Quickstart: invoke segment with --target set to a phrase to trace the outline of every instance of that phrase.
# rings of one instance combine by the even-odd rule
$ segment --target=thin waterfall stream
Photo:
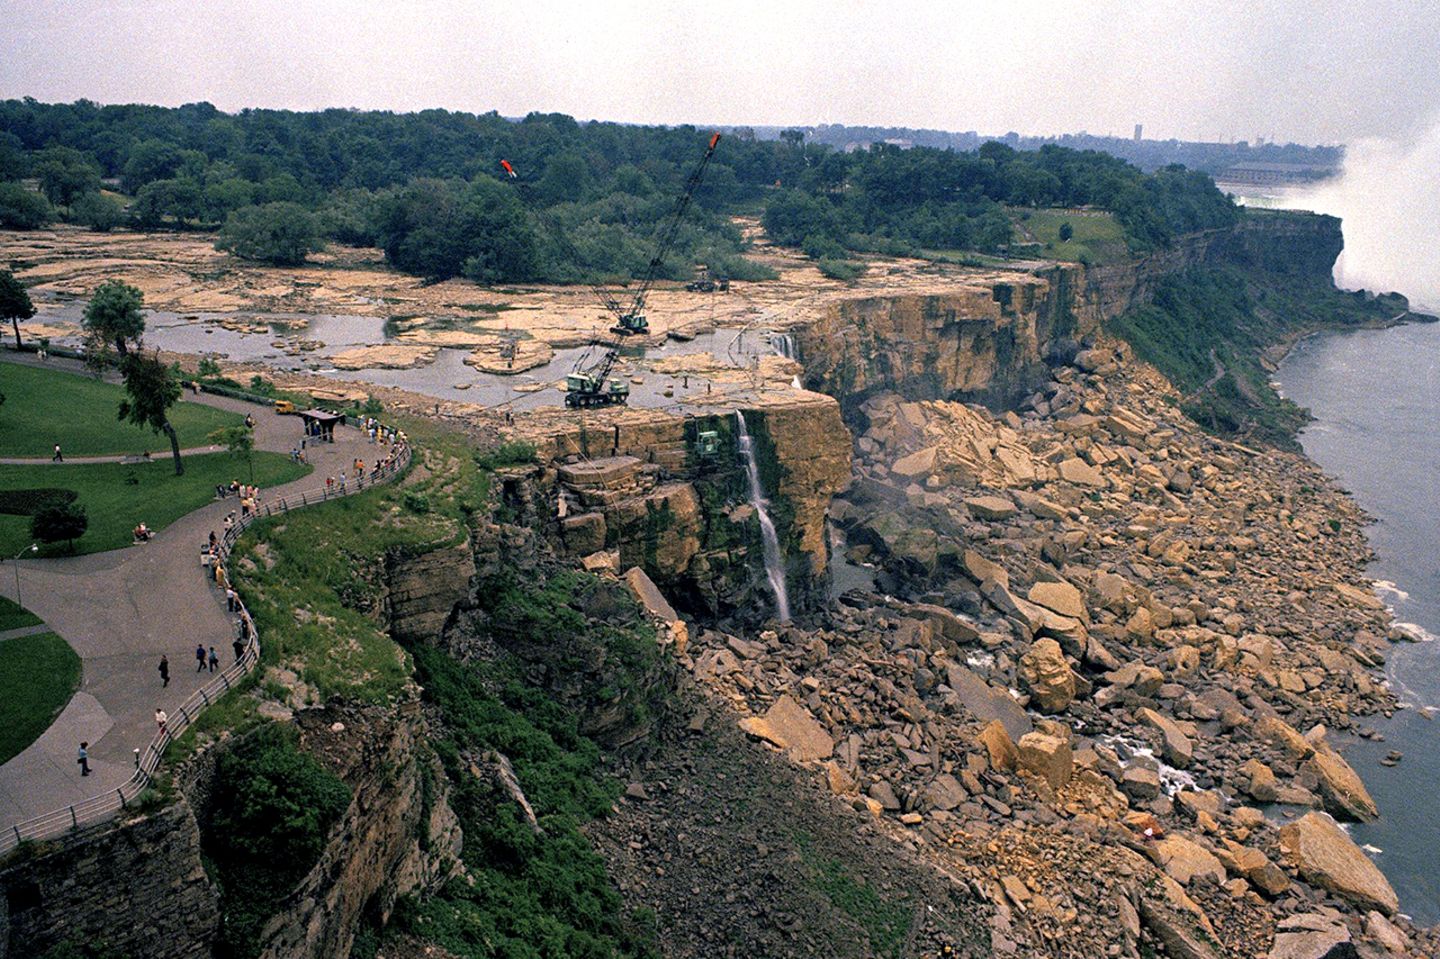
[[[737,424],[737,446],[746,463],[750,489],[750,501],[756,512],[762,530],[763,557],[767,578],[775,598],[777,618],[783,623],[791,619],[784,570],[776,529],[768,511],[768,501],[763,494],[753,444],[743,413],[738,408],[735,412]]]

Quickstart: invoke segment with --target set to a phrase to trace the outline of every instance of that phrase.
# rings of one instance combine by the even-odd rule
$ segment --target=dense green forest
[[[28,99],[0,102],[0,227],[28,230],[60,218],[102,229],[222,229],[221,246],[237,255],[280,263],[296,263],[323,241],[380,247],[399,270],[437,278],[465,275],[479,282],[618,280],[645,274],[657,226],[673,208],[686,177],[703,154],[707,135],[693,127],[632,126],[537,113],[518,120],[437,110],[409,114],[335,109],[309,113],[254,109],[226,115],[205,102],[174,108],[134,105],[44,104]],[[854,250],[916,255],[941,249],[1004,253],[1013,234],[1006,206],[1095,206],[1113,211],[1134,251],[1155,249],[1179,233],[1227,224],[1240,214],[1206,176],[1172,166],[1147,174],[1107,154],[1050,146],[1024,153],[992,141],[971,152],[877,145],[850,154],[811,142],[797,131],[773,141],[739,135],[723,140],[660,275],[687,277],[697,262],[735,278],[764,278],[767,269],[744,259],[745,240],[729,218],[738,213],[760,215],[769,236],[824,261],[841,262]],[[504,158],[519,172],[513,183],[500,171]]]

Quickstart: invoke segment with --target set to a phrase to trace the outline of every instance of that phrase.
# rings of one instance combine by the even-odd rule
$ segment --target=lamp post
[[[38,544],[32,543],[31,545],[22,550],[13,558],[12,562],[14,566],[16,589],[16,605],[23,606],[20,583],[20,570],[18,560],[28,552],[34,552],[38,551]]]

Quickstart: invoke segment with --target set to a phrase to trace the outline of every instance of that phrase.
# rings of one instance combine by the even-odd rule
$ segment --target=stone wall
[[[0,870],[0,959],[32,959],[61,944],[88,945],[106,954],[135,959],[205,959],[219,924],[218,897],[201,864],[199,829],[187,803],[180,802],[146,818],[96,827],[79,835],[39,846],[28,854],[22,846]]]
[[[452,547],[436,550],[417,556],[399,555],[387,557],[385,569],[388,620],[392,637],[400,642],[423,641],[435,637],[442,631],[456,604],[467,596],[471,577],[475,571],[472,547],[467,536],[465,541]]]

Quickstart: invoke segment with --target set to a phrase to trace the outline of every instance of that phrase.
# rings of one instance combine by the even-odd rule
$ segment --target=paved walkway
[[[46,633],[52,631],[47,624],[40,624],[8,630],[0,631],[0,641]]]
[[[57,461],[50,457],[20,458],[0,458],[0,465],[82,465],[111,463],[142,462],[143,458],[135,454],[119,454],[115,455],[73,457],[66,456],[63,460]],[[226,448],[217,444],[180,450],[182,457],[220,451]],[[171,452],[167,446],[164,450],[152,451],[151,460],[164,461],[172,458]],[[189,396],[185,399],[196,400],[195,396]]]
[[[210,674],[196,672],[195,645],[214,646],[224,665],[233,659],[234,617],[226,612],[223,595],[212,588],[199,558],[210,531],[221,532],[225,514],[239,505],[234,497],[212,503],[163,528],[149,544],[79,557],[21,560],[20,578],[26,607],[75,649],[83,663],[82,686],[49,729],[33,745],[0,767],[0,829],[123,784],[134,773],[134,749],[143,748],[155,732],[153,714],[157,707],[172,713]],[[284,486],[261,490],[264,502],[323,485],[326,475],[337,475],[358,457],[373,465],[385,448],[371,444],[353,426],[336,429],[336,443],[307,447],[313,473]],[[302,439],[302,421],[236,400],[204,394],[186,399],[237,412],[256,414],[256,449],[287,452]],[[81,778],[75,754],[80,741],[88,741],[92,776]],[[162,653],[170,660],[171,684],[162,689],[157,667]],[[0,593],[15,599],[13,572],[0,577]]]

